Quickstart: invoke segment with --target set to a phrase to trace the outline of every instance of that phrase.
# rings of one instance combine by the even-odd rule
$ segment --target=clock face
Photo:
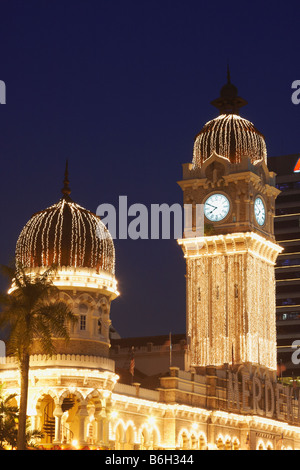
[[[220,221],[224,219],[228,215],[230,207],[230,204],[228,199],[225,195],[221,194],[212,194],[206,201],[204,205],[204,213],[207,219],[214,222]]]
[[[261,198],[259,197],[258,196],[255,200],[254,207],[254,211],[257,223],[261,226],[264,225],[266,216],[265,207],[263,202]]]

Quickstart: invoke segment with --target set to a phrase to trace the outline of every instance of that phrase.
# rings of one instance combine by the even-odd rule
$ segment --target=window
[[[86,330],[86,315],[80,315],[80,330]]]
[[[200,302],[201,300],[201,289],[202,288],[198,287],[197,292],[197,301]]]

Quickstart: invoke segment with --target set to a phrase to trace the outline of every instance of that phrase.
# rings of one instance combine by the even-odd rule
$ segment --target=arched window
[[[180,448],[181,450],[185,450],[189,449],[189,438],[186,432],[182,432],[180,438]]]
[[[198,442],[194,434],[192,434],[191,437],[191,449],[194,450],[198,449]]]
[[[240,447],[239,442],[237,438],[234,438],[232,445],[233,450],[239,450]]]
[[[88,309],[89,311],[88,305],[84,303],[80,303],[78,308],[79,312],[79,328],[81,331],[85,331],[87,328],[87,319]]]
[[[232,445],[231,440],[230,438],[227,438],[225,442],[225,450],[230,450],[232,449]]]
[[[263,442],[261,441],[259,441],[257,448],[257,450],[261,450],[259,451],[265,450],[265,447]]]
[[[224,450],[224,443],[221,437],[220,436],[217,440],[217,444],[216,442],[217,448],[219,450]]]
[[[147,429],[143,429],[140,435],[140,450],[147,450],[148,448],[148,434],[146,430]]]
[[[123,450],[124,446],[124,429],[121,423],[118,424],[115,434],[115,450]]]
[[[206,440],[205,439],[203,435],[201,434],[199,438],[199,450],[206,450],[207,448]]]
[[[159,434],[156,428],[153,428],[151,435],[151,448],[154,450],[158,449],[160,440],[159,435]]]
[[[125,437],[124,450],[134,450],[134,431],[132,426],[130,424],[126,430]]]

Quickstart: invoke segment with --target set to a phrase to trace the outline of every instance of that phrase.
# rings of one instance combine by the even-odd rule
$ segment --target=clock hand
[[[218,206],[214,207],[214,209],[208,213],[211,214],[215,209],[216,211],[217,207]]]

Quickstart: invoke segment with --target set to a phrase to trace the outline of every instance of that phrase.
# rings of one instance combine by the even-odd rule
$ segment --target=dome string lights
[[[195,139],[193,157],[193,164],[195,168],[201,167],[205,160],[209,158],[213,152],[226,158],[232,163],[239,163],[243,157],[247,157],[251,159],[252,163],[264,160],[266,163],[267,153],[264,137],[254,126],[251,122],[237,115],[231,114],[223,114],[206,123],[202,130]]]
[[[194,169],[200,168],[207,159],[214,153],[215,153],[229,160],[232,164],[239,163],[243,157],[247,157],[254,163],[267,160],[267,151],[264,136],[254,127],[253,123],[239,116],[239,109],[248,103],[243,98],[239,97],[237,88],[231,84],[229,69],[227,75],[227,83],[221,88],[220,97],[210,103],[219,110],[220,114],[218,117],[206,123],[201,131],[195,138],[193,154],[193,165]]]
[[[99,217],[74,202],[70,197],[70,192],[68,177],[68,163],[65,172],[64,186],[62,190],[63,196],[59,202],[44,210],[33,215],[23,229],[17,242],[16,251],[16,261],[25,268],[45,268],[53,266],[59,267],[90,268],[96,272],[105,271],[114,275],[115,267],[115,254],[113,240],[108,230]]]

